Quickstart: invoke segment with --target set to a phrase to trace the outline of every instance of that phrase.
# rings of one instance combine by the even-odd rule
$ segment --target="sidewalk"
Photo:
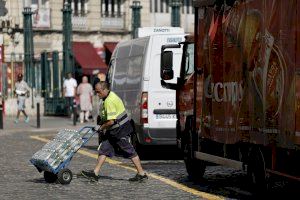
[[[79,130],[81,127],[86,126],[95,126],[95,122],[91,122],[80,124],[81,123],[77,122],[75,127],[73,124],[73,119],[65,117],[43,116],[41,116],[40,121],[40,128],[37,128],[37,122],[36,117],[30,117],[30,121],[29,123],[25,123],[23,118],[25,117],[21,116],[18,124],[15,124],[14,121],[15,117],[5,116],[3,120],[3,129],[0,129],[0,135],[3,133],[20,132],[24,131],[28,132],[30,131],[34,132],[53,131],[57,131],[63,129],[70,129]]]

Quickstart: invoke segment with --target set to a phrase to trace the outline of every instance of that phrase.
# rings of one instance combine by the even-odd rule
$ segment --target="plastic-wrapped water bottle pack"
[[[65,129],[65,130],[58,131],[60,132],[54,137],[55,138],[43,146],[43,148],[35,153],[32,157],[30,161],[35,165],[40,167],[42,169],[50,171],[57,168],[61,163],[67,159],[75,152],[80,148],[83,142],[82,137],[78,131]]]

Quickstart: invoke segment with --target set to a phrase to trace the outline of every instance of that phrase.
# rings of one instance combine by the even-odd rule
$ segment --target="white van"
[[[184,30],[180,28],[166,27],[148,27],[137,30],[139,38],[119,43],[116,47],[112,55],[107,76],[111,90],[117,93],[123,101],[129,115],[135,128],[135,134],[132,135],[132,142],[136,148],[141,147],[141,145],[176,145],[176,97],[175,90],[166,89],[161,86],[160,69],[161,47],[167,44],[177,44],[184,40]],[[182,52],[182,48],[172,49],[173,53],[174,77],[178,77],[180,67]],[[167,82],[174,83],[178,80],[174,79]]]

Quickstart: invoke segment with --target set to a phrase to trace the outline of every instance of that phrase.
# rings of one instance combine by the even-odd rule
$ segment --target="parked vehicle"
[[[183,45],[183,54],[180,75],[176,84],[165,83],[172,71],[172,54],[169,50],[175,47],[166,45],[162,49],[161,73],[162,85],[167,88],[175,89],[177,97],[176,106],[177,120],[177,137],[178,145],[182,150],[188,174],[194,179],[199,179],[203,176],[207,162],[228,166],[247,171],[251,185],[256,189],[262,190],[266,188],[268,175],[276,175],[294,180],[300,181],[300,56],[300,20],[300,1],[270,0],[234,1],[220,0],[195,0],[195,37],[187,37]]]
[[[108,74],[108,78],[111,89],[119,95],[124,102],[125,106],[135,128],[135,134],[132,135],[132,142],[139,151],[143,145],[176,145],[176,139],[175,141],[176,134],[175,91],[168,89],[162,87],[160,83],[160,66],[161,48],[163,44],[176,44],[184,40],[184,32],[182,28],[160,27],[139,28],[138,32],[139,38],[118,43],[111,58]],[[178,77],[181,60],[182,49],[178,48],[173,50],[175,63],[174,66],[174,72]],[[175,79],[169,81],[175,83]]]

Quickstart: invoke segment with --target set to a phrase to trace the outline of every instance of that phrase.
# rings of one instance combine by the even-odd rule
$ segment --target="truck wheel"
[[[185,131],[182,135],[182,149],[184,160],[186,167],[188,175],[189,173],[189,178],[194,181],[200,181],[203,177],[205,170],[206,166],[206,162],[198,159],[194,158],[193,153],[192,143],[196,141],[192,141],[192,119],[190,116],[186,121]]]
[[[63,169],[58,173],[57,178],[58,176],[58,181],[62,184],[69,184],[71,182],[72,178],[72,174],[71,170],[70,170],[66,168],[64,169]]]
[[[44,172],[44,178],[47,183],[52,183],[56,182],[57,179],[57,175],[51,172],[45,171]]]
[[[265,163],[263,155],[260,149],[258,148],[252,148],[249,153],[249,157],[247,170],[247,174],[250,184],[251,189],[256,193],[261,193],[266,191],[267,189],[267,181],[266,176]]]
[[[196,159],[192,157],[192,149],[190,144],[184,144],[183,149],[183,154],[185,165],[186,165],[186,169],[190,179],[197,182],[198,181],[199,181],[202,179],[205,172],[206,165],[204,161]]]

